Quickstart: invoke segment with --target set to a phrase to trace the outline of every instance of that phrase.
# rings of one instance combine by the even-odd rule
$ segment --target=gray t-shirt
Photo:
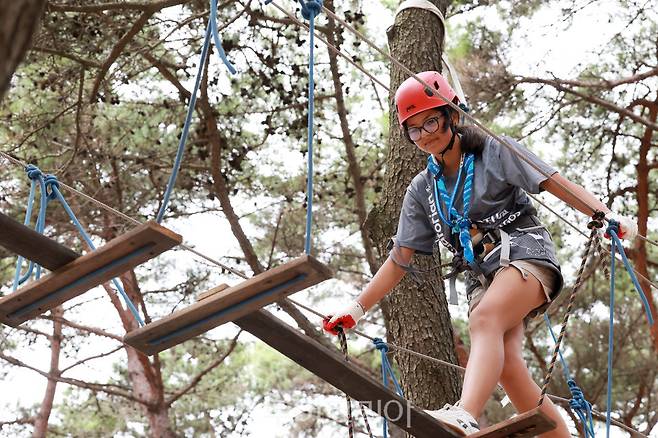
[[[488,136],[483,152],[475,156],[469,219],[480,229],[485,230],[510,224],[521,215],[535,215],[536,211],[526,192],[538,194],[541,190],[539,185],[548,178],[493,138]],[[414,177],[407,189],[400,214],[395,244],[411,248],[422,254],[432,254],[435,242],[439,242],[453,252],[457,252],[458,238],[452,236],[449,228],[438,215],[434,195],[432,174],[426,169]],[[559,268],[550,234],[545,229],[526,232],[510,232],[511,243],[510,260],[532,259],[543,265],[551,266],[559,274]],[[504,139],[550,176],[557,171],[516,141],[504,136]],[[480,265],[487,276],[499,266],[499,251],[495,248]],[[462,176],[459,191],[455,199],[455,206],[459,214],[463,212],[462,192],[464,176]],[[458,175],[444,178],[448,193],[452,193]],[[444,214],[446,205],[442,205]]]

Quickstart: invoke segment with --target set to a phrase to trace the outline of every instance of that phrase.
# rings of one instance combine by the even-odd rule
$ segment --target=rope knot
[[[42,171],[36,166],[32,164],[30,164],[26,166],[25,170],[29,179],[33,180],[37,180],[41,178],[43,175]]]
[[[386,354],[389,350],[387,343],[380,338],[373,338],[373,343],[377,349]]]
[[[575,410],[587,410],[591,409],[591,405],[585,398],[583,391],[581,390],[573,379],[569,379],[567,382],[572,395],[572,399],[569,402],[571,408]]]
[[[310,21],[315,19],[317,15],[321,12],[322,8],[322,0],[309,0],[305,1],[303,0],[299,0],[300,6],[301,4],[301,9],[302,15],[305,19]]]
[[[587,224],[587,228],[591,230],[595,228],[599,229],[603,228],[604,224],[605,213],[601,211],[596,211],[592,216],[592,220]]]
[[[48,173],[45,177],[44,181],[46,189],[47,196],[49,200],[57,199],[57,195],[55,189],[59,190],[60,185],[56,176]]]

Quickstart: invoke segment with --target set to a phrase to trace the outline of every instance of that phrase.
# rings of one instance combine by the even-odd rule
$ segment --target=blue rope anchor
[[[95,245],[64,198],[59,189],[59,183],[56,176],[49,174],[45,176],[39,168],[33,165],[28,165],[25,170],[31,181],[31,188],[28,203],[25,221],[25,226],[29,225],[32,211],[32,206],[35,194],[35,182],[38,182],[41,188],[41,200],[40,209],[36,225],[36,231],[42,234],[45,228],[45,223],[46,209],[49,202],[54,200],[58,200],[65,210],[81,235],[92,250],[96,249]],[[114,278],[113,282],[131,312],[140,325],[143,327],[144,323],[132,301],[126,293],[121,284]],[[35,264],[31,262],[27,272],[21,279],[20,274],[23,257],[19,256],[14,281],[14,292],[18,286],[30,278]],[[40,279],[41,268],[37,264],[36,279]]]

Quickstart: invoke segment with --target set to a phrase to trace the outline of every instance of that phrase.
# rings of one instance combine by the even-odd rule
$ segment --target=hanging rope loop
[[[322,10],[323,5],[322,0],[299,0],[301,7],[302,16],[307,20],[312,21],[317,17]]]
[[[44,181],[48,200],[53,200],[57,199],[57,192],[59,191],[60,185],[58,180],[56,176],[51,174],[45,176]]]

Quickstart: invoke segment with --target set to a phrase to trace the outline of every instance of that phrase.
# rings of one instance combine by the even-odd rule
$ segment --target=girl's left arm
[[[589,217],[593,215],[592,208],[603,212],[607,215],[611,212],[606,205],[583,187],[566,179],[558,173],[554,173],[551,177],[540,184],[541,188],[549,192],[561,200]],[[574,195],[568,192],[564,187],[568,188]]]

